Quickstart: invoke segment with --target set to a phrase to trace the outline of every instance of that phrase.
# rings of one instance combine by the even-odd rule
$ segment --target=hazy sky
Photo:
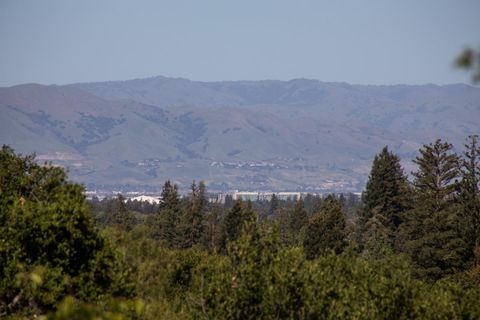
[[[161,75],[202,80],[279,79],[306,78],[364,84],[410,84],[468,82],[469,75],[452,67],[452,61],[466,45],[480,47],[480,1],[435,0],[368,1],[364,0],[340,1],[222,0],[122,1],[80,0],[38,1],[0,0],[0,87],[29,82],[48,84],[127,79]]]

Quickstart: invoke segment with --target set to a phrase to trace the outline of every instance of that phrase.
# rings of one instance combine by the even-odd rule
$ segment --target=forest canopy
[[[480,318],[480,174],[478,137],[472,136],[467,139],[463,154],[456,154],[451,144],[438,140],[422,147],[414,162],[417,166],[410,181],[398,158],[386,145],[375,157],[366,187],[360,200],[351,194],[320,196],[309,195],[301,199],[285,201],[273,197],[270,201],[254,202],[228,199],[225,203],[208,202],[206,183],[194,181],[187,196],[181,197],[177,186],[171,181],[164,182],[160,205],[129,201],[121,195],[111,199],[87,201],[82,186],[68,180],[65,170],[47,163],[38,165],[34,155],[21,156],[5,145],[0,154],[0,318],[28,318],[43,316],[49,319],[157,319],[161,318],[196,319],[300,319],[337,318],[399,319]]]

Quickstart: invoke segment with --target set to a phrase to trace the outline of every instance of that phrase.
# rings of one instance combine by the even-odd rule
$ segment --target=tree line
[[[0,315],[9,317],[45,315],[52,319],[140,318],[315,319],[322,318],[421,319],[480,318],[480,170],[478,136],[469,136],[461,156],[455,153],[451,144],[438,140],[422,147],[414,161],[417,169],[408,177],[401,165],[400,158],[386,146],[375,156],[366,186],[360,201],[352,195],[330,195],[323,198],[310,195],[295,201],[281,201],[274,196],[270,201],[254,202],[228,199],[223,205],[208,202],[205,183],[193,181],[187,197],[180,197],[178,187],[169,180],[163,185],[160,205],[127,202],[120,194],[113,200],[86,202],[82,187],[69,181],[63,169],[35,163],[33,156],[16,155],[12,149],[4,146],[1,152],[0,271]]]

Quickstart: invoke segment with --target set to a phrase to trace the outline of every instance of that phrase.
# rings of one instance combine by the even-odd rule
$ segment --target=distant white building
[[[131,198],[127,199],[133,201],[135,200],[140,201],[146,201],[153,204],[158,204],[161,202],[159,198],[157,197],[142,195],[138,196]]]

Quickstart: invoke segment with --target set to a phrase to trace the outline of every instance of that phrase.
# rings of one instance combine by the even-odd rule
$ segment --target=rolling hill
[[[329,191],[358,191],[363,188],[374,154],[386,144],[402,157],[407,171],[412,170],[411,161],[422,144],[441,138],[460,146],[469,134],[480,133],[480,89],[462,84],[440,86],[434,85],[412,86],[362,86],[303,79],[276,81],[199,82],[176,78],[155,77],[125,81],[73,84],[65,86],[49,86],[30,84],[0,89],[0,143],[7,144],[24,153],[36,152],[40,160],[47,160],[68,167],[72,178],[91,187],[140,189],[159,186],[169,177],[185,188],[193,179],[206,181],[210,189],[259,189]]]

